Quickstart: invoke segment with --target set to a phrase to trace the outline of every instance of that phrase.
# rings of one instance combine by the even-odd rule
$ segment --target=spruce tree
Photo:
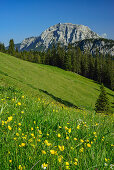
[[[99,96],[96,102],[95,107],[95,111],[98,112],[104,112],[108,113],[110,110],[109,100],[107,96],[107,94],[105,90],[103,83],[101,86],[101,91]]]
[[[10,55],[14,55],[15,54],[14,41],[12,38],[9,42],[9,45],[8,52]]]

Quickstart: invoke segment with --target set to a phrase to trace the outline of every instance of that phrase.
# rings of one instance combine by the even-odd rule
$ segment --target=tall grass
[[[0,123],[0,144],[1,148],[0,169],[3,170],[10,169],[15,170],[19,169],[23,170],[24,169],[28,170],[31,169],[35,170],[42,169],[54,170],[75,169],[83,170],[88,169],[108,169],[113,168],[112,155],[113,143],[113,138],[112,134],[113,128],[113,117],[110,115],[96,115],[95,112],[90,112],[86,110],[75,109],[66,107],[63,105],[59,105],[52,103],[50,103],[44,99],[41,100],[40,98],[32,99],[26,96],[20,91],[16,90],[12,88],[7,88],[1,87],[1,93],[0,98],[1,102]]]

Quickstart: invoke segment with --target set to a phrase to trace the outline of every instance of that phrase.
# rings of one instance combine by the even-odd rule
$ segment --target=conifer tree
[[[10,55],[14,55],[15,53],[14,42],[12,38],[9,42],[9,45],[8,52]]]
[[[95,107],[95,111],[98,112],[109,112],[110,110],[109,100],[107,96],[107,94],[105,90],[103,83],[101,86],[101,91],[99,96],[96,102]]]

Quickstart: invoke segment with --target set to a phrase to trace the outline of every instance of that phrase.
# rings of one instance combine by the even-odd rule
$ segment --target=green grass
[[[75,169],[84,170],[101,169],[99,170],[109,169],[113,166],[113,162],[112,158],[113,154],[113,119],[112,115],[107,115],[95,114],[95,112],[85,110],[75,109],[63,106],[62,107],[49,102],[48,100],[44,100],[39,98],[32,99],[26,96],[20,91],[10,87],[8,88],[1,86],[0,91],[0,102],[1,100],[0,109],[0,150],[0,170],[18,170],[16,169],[24,170],[22,169],[30,170],[31,168],[34,170],[39,170],[43,169],[41,165],[48,164],[46,169],[51,170],[62,170],[69,169],[73,170]],[[56,70],[59,72],[62,70]]]
[[[45,98],[49,99],[47,100],[63,103],[68,106],[70,106],[74,105],[83,108],[90,109],[90,110],[94,109],[95,103],[100,91],[100,85],[89,79],[83,77],[77,74],[54,67],[51,66],[32,63],[25,61],[21,60],[6,54],[0,53],[0,75],[2,84],[8,84],[17,88],[21,89],[27,94],[33,96],[39,96]],[[107,93],[111,103],[113,102],[113,92],[110,90],[106,88]]]

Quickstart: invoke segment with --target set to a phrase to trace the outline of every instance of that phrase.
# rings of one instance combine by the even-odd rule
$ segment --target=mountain
[[[50,27],[41,34],[40,36],[36,37],[32,37],[24,39],[20,44],[16,45],[17,46],[18,46],[19,51],[28,50],[38,50],[47,49],[51,46],[53,42],[55,43],[60,42],[62,44],[67,46],[70,43],[74,43],[78,41],[80,41],[86,39],[91,39],[100,38],[100,36],[94,32],[89,28],[87,26],[74,24],[68,23],[66,23],[62,24],[60,23]]]
[[[87,39],[80,41],[77,42],[73,45],[79,47],[80,47],[81,51],[87,51],[87,50],[91,52],[93,54],[97,53],[95,52],[97,51],[103,54],[109,54],[113,56],[114,56],[114,40],[110,40],[102,38],[98,38],[100,39]]]
[[[74,24],[68,23],[60,23],[50,27],[46,30],[39,36],[35,37],[30,37],[23,40],[20,44],[16,44],[15,47],[17,47],[19,51],[24,51],[24,50],[28,51],[31,50],[40,51],[45,50],[51,47],[54,42],[55,44],[59,42],[63,45],[67,46],[70,43],[75,45],[79,47],[83,51],[89,50],[91,53],[95,53],[97,49],[98,52],[105,54],[110,53],[108,54],[114,55],[114,41],[112,40],[104,39],[94,32],[89,28],[87,26]]]

